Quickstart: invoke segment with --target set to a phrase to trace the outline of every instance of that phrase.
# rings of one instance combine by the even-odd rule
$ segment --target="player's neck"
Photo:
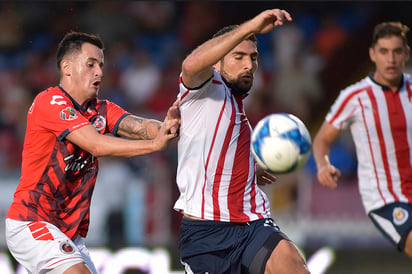
[[[61,81],[59,85],[71,98],[73,100],[79,105],[86,109],[88,104],[90,100],[83,95],[81,94],[76,90],[79,90],[73,87],[73,86],[68,84],[63,81]]]

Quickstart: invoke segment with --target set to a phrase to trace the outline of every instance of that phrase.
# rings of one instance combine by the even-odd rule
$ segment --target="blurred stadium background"
[[[162,119],[167,107],[176,97],[181,62],[190,51],[224,25],[238,23],[250,18],[263,9],[276,7],[288,10],[295,21],[259,38],[260,66],[253,91],[247,99],[246,107],[252,125],[267,114],[281,111],[294,113],[305,122],[313,136],[322,122],[328,108],[341,88],[360,79],[374,69],[368,58],[368,48],[373,27],[376,23],[387,20],[400,21],[412,27],[411,2],[368,2],[254,1],[247,2],[189,1],[168,2],[120,1],[78,1],[19,2],[1,1],[0,7],[0,214],[2,221],[0,228],[0,254],[16,268],[16,264],[8,255],[4,237],[4,217],[19,179],[21,155],[27,109],[38,92],[57,83],[55,52],[58,42],[68,30],[78,30],[99,34],[105,42],[105,76],[99,97],[110,99],[136,114]],[[276,184],[264,189],[272,198],[273,215],[277,222],[300,247],[308,258],[321,248],[327,246],[335,251],[335,261],[326,273],[412,273],[412,263],[402,254],[396,252],[371,224],[365,215],[357,189],[355,170],[356,160],[350,135],[344,133],[333,148],[331,159],[343,172],[343,177],[337,190],[331,191],[322,188],[317,184],[313,158],[300,172],[279,176]],[[172,208],[178,194],[175,184],[176,147],[173,143],[166,151],[148,156],[125,159],[109,158],[101,159],[100,173],[92,202],[90,231],[87,241],[89,247],[109,251],[114,253],[129,248],[141,248],[153,254],[159,249],[165,251],[169,269],[176,272],[183,271],[178,259],[177,244],[180,216]]]

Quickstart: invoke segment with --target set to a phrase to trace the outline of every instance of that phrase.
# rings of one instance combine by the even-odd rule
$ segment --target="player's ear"
[[[71,62],[68,60],[67,59],[63,59],[60,64],[61,68],[62,74],[66,76],[70,76],[71,74]]]
[[[371,48],[370,46],[369,51],[369,56],[371,61],[375,63],[375,55],[374,48]]]

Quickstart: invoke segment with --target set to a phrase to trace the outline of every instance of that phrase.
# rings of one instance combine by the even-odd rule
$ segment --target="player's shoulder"
[[[43,102],[51,104],[55,104],[59,105],[70,104],[71,101],[67,94],[61,90],[58,86],[54,86],[56,87],[50,87],[38,93],[36,97],[35,98],[36,103],[40,103]]]
[[[408,73],[404,73],[403,76],[404,76],[404,80],[408,82],[410,85],[412,82],[412,75]]]
[[[349,95],[350,94],[356,93],[360,91],[364,90],[370,87],[373,83],[370,79],[370,77],[368,76],[356,82],[349,85],[348,86],[341,90],[341,94]]]

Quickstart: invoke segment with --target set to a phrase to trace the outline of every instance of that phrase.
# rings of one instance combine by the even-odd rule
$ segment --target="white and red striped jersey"
[[[181,123],[178,149],[177,185],[181,194],[175,204],[174,209],[180,212],[204,219],[228,222],[245,222],[270,217],[270,203],[266,195],[258,186],[256,182],[255,163],[250,150],[251,127],[245,114],[241,98],[232,94],[217,71],[213,69],[213,77],[201,87],[195,90],[189,90],[180,82],[180,91],[178,96],[180,99]]]
[[[396,201],[412,203],[412,86],[412,76],[404,74],[402,85],[397,92],[393,92],[388,88],[377,83],[369,76],[341,91],[326,117],[327,121],[338,129],[349,127],[355,144],[358,162],[358,173],[359,189],[366,212]]]

